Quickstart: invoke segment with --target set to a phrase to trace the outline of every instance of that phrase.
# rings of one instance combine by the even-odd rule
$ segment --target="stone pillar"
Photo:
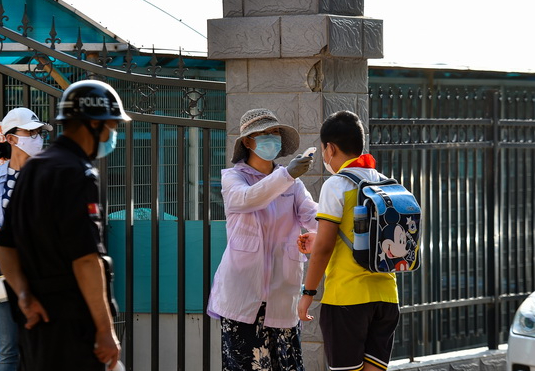
[[[320,148],[319,129],[323,120],[330,114],[338,110],[347,109],[357,113],[368,128],[368,91],[367,58],[382,58],[382,20],[371,19],[363,16],[363,0],[223,0],[224,18],[208,20],[208,58],[226,60],[227,104],[227,162],[229,166],[234,141],[239,131],[239,119],[247,109],[263,107],[272,109],[281,121],[298,129],[301,137],[300,152],[312,145]],[[302,178],[316,200],[321,187],[323,170],[321,156],[318,150],[314,168]],[[282,159],[281,163],[287,163],[290,159]]]
[[[382,58],[382,20],[371,19],[363,16],[364,0],[223,0],[223,18],[208,20],[208,58],[226,60],[227,104],[227,165],[231,166],[230,160],[234,142],[239,133],[239,118],[248,109],[264,107],[273,110],[281,122],[294,126],[298,130],[301,139],[300,152],[311,146],[318,148],[313,169],[301,178],[317,201],[324,176],[330,175],[323,168],[320,150],[319,129],[324,119],[333,112],[344,109],[356,112],[361,118],[367,131],[368,125],[368,77],[367,58]],[[314,313],[316,320],[304,327],[303,339],[307,371],[324,369],[322,342],[317,320],[319,313]],[[279,159],[282,164],[287,164],[291,158]],[[312,307],[317,309],[319,303],[315,302]]]

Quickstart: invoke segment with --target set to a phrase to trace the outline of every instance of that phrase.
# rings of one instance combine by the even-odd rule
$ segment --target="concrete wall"
[[[161,314],[160,319],[159,355],[160,371],[166,371],[177,370],[177,314]],[[151,370],[151,319],[150,314],[136,314],[134,317],[134,370]],[[188,314],[186,317],[186,359],[185,370],[202,370],[202,362],[203,358],[202,347],[202,314]],[[219,321],[212,320],[211,325],[211,371],[221,371],[220,328]]]
[[[177,314],[161,314],[160,319],[160,347],[159,354],[160,370],[165,371],[177,370]],[[134,370],[150,370],[151,360],[151,319],[150,314],[135,314],[134,319]],[[202,314],[187,314],[186,319],[186,370],[202,370],[203,355],[202,350]],[[305,370],[309,371],[318,370],[327,370],[324,361],[323,349],[321,335],[319,339],[314,333],[319,333],[319,328],[313,332],[310,327],[305,326],[304,331],[310,333],[303,338]],[[221,349],[220,320],[211,320],[211,350],[210,354],[211,364],[211,371],[221,371]],[[317,327],[317,322],[314,322],[313,327]]]

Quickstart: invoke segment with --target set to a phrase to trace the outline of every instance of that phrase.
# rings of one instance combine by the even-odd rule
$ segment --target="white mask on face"
[[[41,152],[43,145],[43,138],[38,134],[36,138],[14,135],[14,136],[18,138],[18,143],[14,145],[30,156],[34,156]]]
[[[333,170],[333,169],[331,165],[332,157],[331,158],[327,164],[325,161],[325,151],[322,152],[323,164],[326,170],[333,175],[337,173]]]

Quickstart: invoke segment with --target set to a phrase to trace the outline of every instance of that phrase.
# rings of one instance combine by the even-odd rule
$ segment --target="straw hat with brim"
[[[242,144],[242,139],[252,134],[271,129],[279,128],[281,135],[281,150],[276,158],[293,154],[299,148],[299,134],[293,127],[279,123],[273,112],[267,109],[261,108],[263,109],[255,109],[247,111],[242,117],[240,121],[240,136],[235,140],[234,151],[232,159],[232,163],[236,163],[241,160],[247,157],[248,153],[248,149]]]

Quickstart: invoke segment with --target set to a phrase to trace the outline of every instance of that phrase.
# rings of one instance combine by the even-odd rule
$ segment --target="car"
[[[510,328],[508,343],[508,348],[506,357],[507,371],[535,371],[535,291],[525,299],[516,312],[513,322]]]

